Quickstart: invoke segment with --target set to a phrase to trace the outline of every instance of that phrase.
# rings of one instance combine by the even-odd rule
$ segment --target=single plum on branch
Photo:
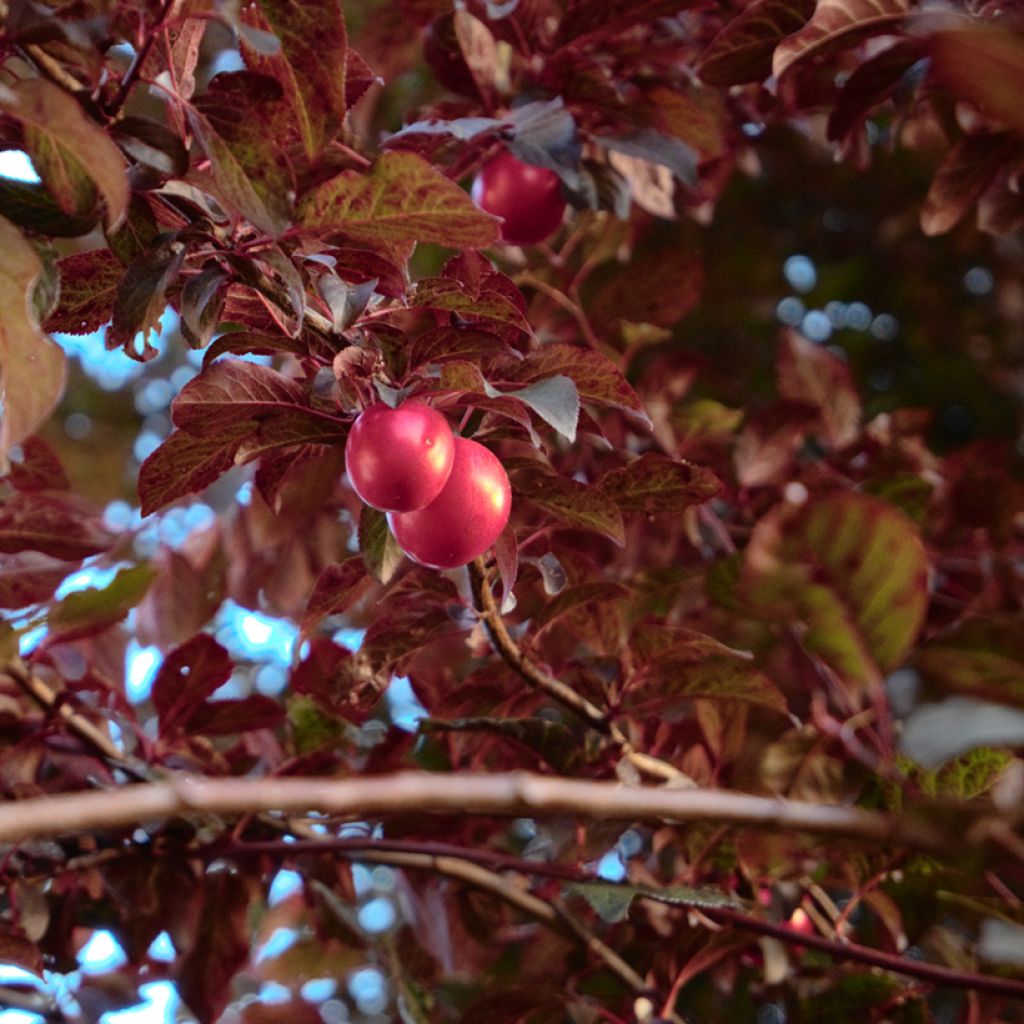
[[[556,231],[562,221],[566,203],[562,195],[560,179],[554,172],[546,168],[522,162],[506,150],[486,163],[473,181],[472,198],[485,211],[502,218],[501,236],[504,241],[519,245],[535,244],[543,241]]]
[[[399,544],[412,559],[428,567],[443,569],[464,565],[488,549],[497,539],[508,521],[511,503],[511,489],[507,475],[500,461],[489,449],[472,440],[456,437],[454,465],[447,483],[434,501],[418,511],[388,514],[389,524]]]
[[[365,503],[379,510],[389,512],[407,512],[423,508],[439,496],[452,471],[454,456],[454,441],[451,429],[442,414],[421,402],[412,399],[393,409],[383,403],[378,403],[365,410],[356,420],[349,433],[345,449],[345,466],[351,486]]]

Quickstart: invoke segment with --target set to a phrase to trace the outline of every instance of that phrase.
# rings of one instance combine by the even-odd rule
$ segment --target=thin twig
[[[505,662],[526,681],[577,715],[593,728],[608,737],[620,747],[626,760],[640,772],[676,785],[694,786],[693,780],[670,764],[654,756],[635,750],[618,725],[611,721],[606,713],[570,687],[541,668],[528,658],[510,634],[501,614],[487,578],[487,573],[482,559],[478,558],[468,566],[475,606],[495,649]]]
[[[230,815],[267,811],[289,814],[317,812],[353,819],[400,814],[459,813],[463,815],[577,817],[595,820],[724,823],[844,837],[933,851],[962,849],[971,838],[957,828],[955,836],[909,814],[893,815],[846,806],[817,804],[720,790],[626,785],[614,782],[558,778],[525,772],[496,774],[407,772],[361,778],[211,778],[183,775],[161,782],[122,786],[108,791],[71,793],[0,803],[0,842],[19,842],[37,838],[135,826],[151,821],[202,813]],[[988,833],[979,830],[974,845],[984,845]]]
[[[165,0],[155,22],[148,32],[141,46],[135,55],[129,67],[121,81],[117,92],[113,98],[107,110],[108,114],[112,116],[118,112],[126,101],[129,91],[139,75],[159,32],[174,6],[175,0]]]
[[[66,71],[61,64],[37,44],[27,44],[24,48],[26,53],[46,77],[67,91],[73,94],[78,94],[86,91],[86,87]]]

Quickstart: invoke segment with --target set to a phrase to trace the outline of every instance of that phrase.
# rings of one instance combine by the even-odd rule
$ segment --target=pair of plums
[[[432,568],[447,569],[466,564],[492,546],[508,522],[512,494],[507,474],[495,454],[478,442],[454,435],[444,415],[419,400],[407,400],[395,409],[378,402],[361,413],[350,430],[345,449],[346,472],[353,489],[367,505],[387,513],[389,527],[403,550],[415,561]]]

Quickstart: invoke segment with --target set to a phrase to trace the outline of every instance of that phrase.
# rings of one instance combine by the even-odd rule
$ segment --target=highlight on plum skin
[[[500,461],[489,449],[470,439],[455,437],[455,459],[448,482],[437,498],[422,510],[403,513],[388,513],[389,526],[400,546],[414,561],[431,568],[448,569],[467,564],[495,543],[507,523],[511,508],[511,490],[508,477]]]
[[[504,241],[518,245],[536,244],[550,237],[560,227],[566,205],[558,175],[549,169],[522,162],[506,150],[487,162],[474,180],[471,193],[473,200],[485,211],[502,218],[501,236]]]
[[[357,495],[368,505],[384,512],[403,512],[423,508],[440,494],[451,473],[454,459],[454,439],[450,426],[442,414],[419,400],[408,400],[395,409],[379,402],[365,410],[352,425],[345,445],[345,467],[350,482]]]

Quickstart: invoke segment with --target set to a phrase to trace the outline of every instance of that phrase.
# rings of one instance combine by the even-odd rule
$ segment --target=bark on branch
[[[961,831],[952,836],[928,822],[845,806],[816,804],[709,789],[652,788],[601,781],[566,779],[530,773],[478,774],[411,772],[351,779],[300,778],[216,779],[183,775],[166,781],[124,786],[110,791],[93,791],[27,799],[0,804],[0,842],[15,843],[38,838],[136,826],[151,821],[198,814],[235,815],[273,811],[293,815],[313,811],[349,818],[438,813],[542,817],[565,816],[619,821],[710,822],[797,831],[935,851],[962,849],[966,840]]]

